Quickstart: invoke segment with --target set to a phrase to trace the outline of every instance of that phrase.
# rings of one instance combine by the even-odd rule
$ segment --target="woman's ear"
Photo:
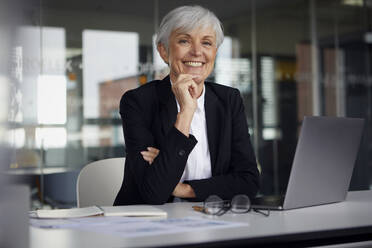
[[[168,58],[168,54],[167,50],[163,44],[162,43],[158,43],[157,48],[158,51],[161,57],[166,64],[169,64]]]

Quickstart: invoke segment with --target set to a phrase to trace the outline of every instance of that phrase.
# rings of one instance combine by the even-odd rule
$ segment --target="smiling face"
[[[204,80],[209,76],[213,69],[217,50],[216,37],[215,30],[211,27],[207,28],[200,28],[187,32],[176,30],[171,33],[169,40],[169,47],[167,51],[163,44],[158,44],[158,50],[160,55],[170,68],[170,75],[172,82],[175,82],[179,74],[188,74],[193,75],[194,81],[198,84],[204,83]]]

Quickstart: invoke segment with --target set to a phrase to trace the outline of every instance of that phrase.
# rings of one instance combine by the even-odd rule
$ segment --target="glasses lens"
[[[211,195],[205,200],[204,205],[204,209],[205,213],[209,214],[214,215],[218,214],[224,207],[224,202],[221,198],[216,195]]]
[[[231,211],[237,213],[244,213],[249,211],[250,209],[251,203],[249,197],[245,195],[237,195],[235,196],[234,196],[231,202]]]

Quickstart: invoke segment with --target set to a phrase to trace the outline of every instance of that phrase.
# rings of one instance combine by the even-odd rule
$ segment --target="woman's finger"
[[[147,150],[152,153],[158,155],[159,154],[159,150],[157,148],[151,147],[147,147]]]
[[[157,155],[158,157],[159,151],[159,150],[155,148],[156,149],[147,149],[149,150],[144,152],[148,153],[148,155],[154,156],[154,159]]]
[[[153,147],[148,147],[147,150],[149,151],[142,151],[141,154],[142,155],[144,160],[148,162],[150,163],[148,164],[152,164],[155,159],[158,155],[159,154],[159,150]]]
[[[155,158],[157,155],[151,152],[146,151],[142,151],[144,152],[141,152],[142,156],[151,157],[151,158]]]
[[[144,151],[145,152],[141,152],[141,154],[144,160],[150,163],[151,165],[152,163],[155,158],[155,156],[149,153]]]

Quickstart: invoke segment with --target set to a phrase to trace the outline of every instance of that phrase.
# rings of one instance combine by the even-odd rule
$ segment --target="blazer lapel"
[[[220,137],[221,127],[221,120],[222,122],[221,115],[222,115],[220,105],[219,107],[219,102],[217,97],[210,87],[208,87],[208,83],[205,83],[206,90],[205,95],[205,110],[207,129],[207,133],[209,148],[211,159],[212,171],[212,175],[214,175],[216,171],[217,165],[218,146]]]
[[[171,85],[170,80],[168,75],[167,77],[162,80],[157,87],[157,90],[159,98],[160,104],[160,117],[162,125],[163,134],[166,135],[174,124],[176,120],[177,112],[177,107],[175,98],[173,93],[171,89]]]

